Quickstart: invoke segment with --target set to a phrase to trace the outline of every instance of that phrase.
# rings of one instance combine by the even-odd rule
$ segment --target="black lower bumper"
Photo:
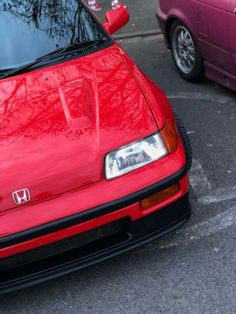
[[[155,239],[173,230],[185,222],[190,217],[190,206],[187,194],[184,197],[164,208],[136,221],[132,222],[128,217],[120,220],[62,241],[39,248],[30,251],[13,257],[4,259],[0,261],[0,294],[6,293],[42,282],[75,271],[124,252]],[[42,260],[37,260],[41,256]]]

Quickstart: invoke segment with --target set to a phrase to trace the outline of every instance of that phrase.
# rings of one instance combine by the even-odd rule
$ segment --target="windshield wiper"
[[[58,49],[52,52],[46,54],[38,58],[31,62],[19,67],[5,70],[1,69],[0,74],[0,79],[3,79],[14,75],[23,73],[28,70],[31,69],[36,66],[42,62],[45,62],[53,60],[58,57],[64,57],[68,55],[76,53],[76,54],[80,53],[80,54],[84,52],[86,50],[91,48],[105,43],[109,40],[105,38],[105,39],[94,40],[81,43],[78,43],[67,46],[63,48]]]

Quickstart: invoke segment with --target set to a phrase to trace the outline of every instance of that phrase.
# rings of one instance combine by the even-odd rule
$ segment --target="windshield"
[[[33,61],[43,55],[68,46],[106,38],[105,34],[100,26],[78,0],[0,0],[0,37],[1,41],[0,58],[0,70],[10,69],[18,67]]]

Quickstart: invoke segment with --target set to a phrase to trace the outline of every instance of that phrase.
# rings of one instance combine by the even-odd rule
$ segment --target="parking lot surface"
[[[161,36],[138,38],[123,41],[122,45],[142,69],[146,73],[165,91],[171,102],[176,113],[182,120],[191,138],[193,149],[193,166],[191,172],[191,185],[192,219],[181,228],[165,237],[127,253],[86,269],[44,284],[13,293],[0,298],[0,313],[138,313],[235,313],[236,305],[236,204],[236,109],[235,94],[209,81],[196,85],[185,82],[177,75]]]

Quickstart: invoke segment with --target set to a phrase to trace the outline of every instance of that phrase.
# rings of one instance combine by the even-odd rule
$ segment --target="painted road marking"
[[[198,198],[202,198],[203,197],[207,194],[208,195],[212,195],[214,191],[214,189],[209,181],[205,172],[199,160],[193,159],[192,163],[192,167],[190,171],[190,182],[193,189],[198,197]]]
[[[164,249],[182,245],[195,240],[199,240],[205,237],[207,237],[226,229],[230,227],[236,223],[236,208],[234,207],[209,219],[209,220],[201,222],[190,227],[185,229],[181,229],[176,232],[175,240],[161,246],[160,249]]]
[[[222,202],[229,201],[236,199],[236,186],[233,186],[229,188],[221,189],[214,189],[214,188],[208,179],[208,178],[201,164],[198,160],[194,159],[193,160],[192,167],[190,173],[190,182],[193,189],[197,197],[200,204],[205,205]]]
[[[200,198],[198,200],[201,204],[206,205],[214,203],[218,203],[232,200],[236,199],[236,186],[233,186],[233,187],[225,189],[217,189],[215,193],[211,195],[207,195]]]
[[[224,105],[228,103],[229,102],[234,100],[234,98],[229,96],[225,96],[221,95],[221,97],[215,98],[213,100],[212,95],[198,92],[181,92],[176,95],[168,95],[167,98],[171,100],[172,99],[183,99],[192,100],[193,98],[201,101],[205,101],[218,103]]]
[[[139,249],[137,253],[142,254],[146,252],[154,252],[158,250],[168,249],[171,248],[190,244],[190,243],[210,236],[220,232],[236,224],[236,207],[233,207],[211,218],[206,221],[203,221],[187,228],[177,230],[174,236],[174,240],[168,240],[166,241],[163,237],[165,243],[158,246],[158,242],[149,243],[144,247]]]

